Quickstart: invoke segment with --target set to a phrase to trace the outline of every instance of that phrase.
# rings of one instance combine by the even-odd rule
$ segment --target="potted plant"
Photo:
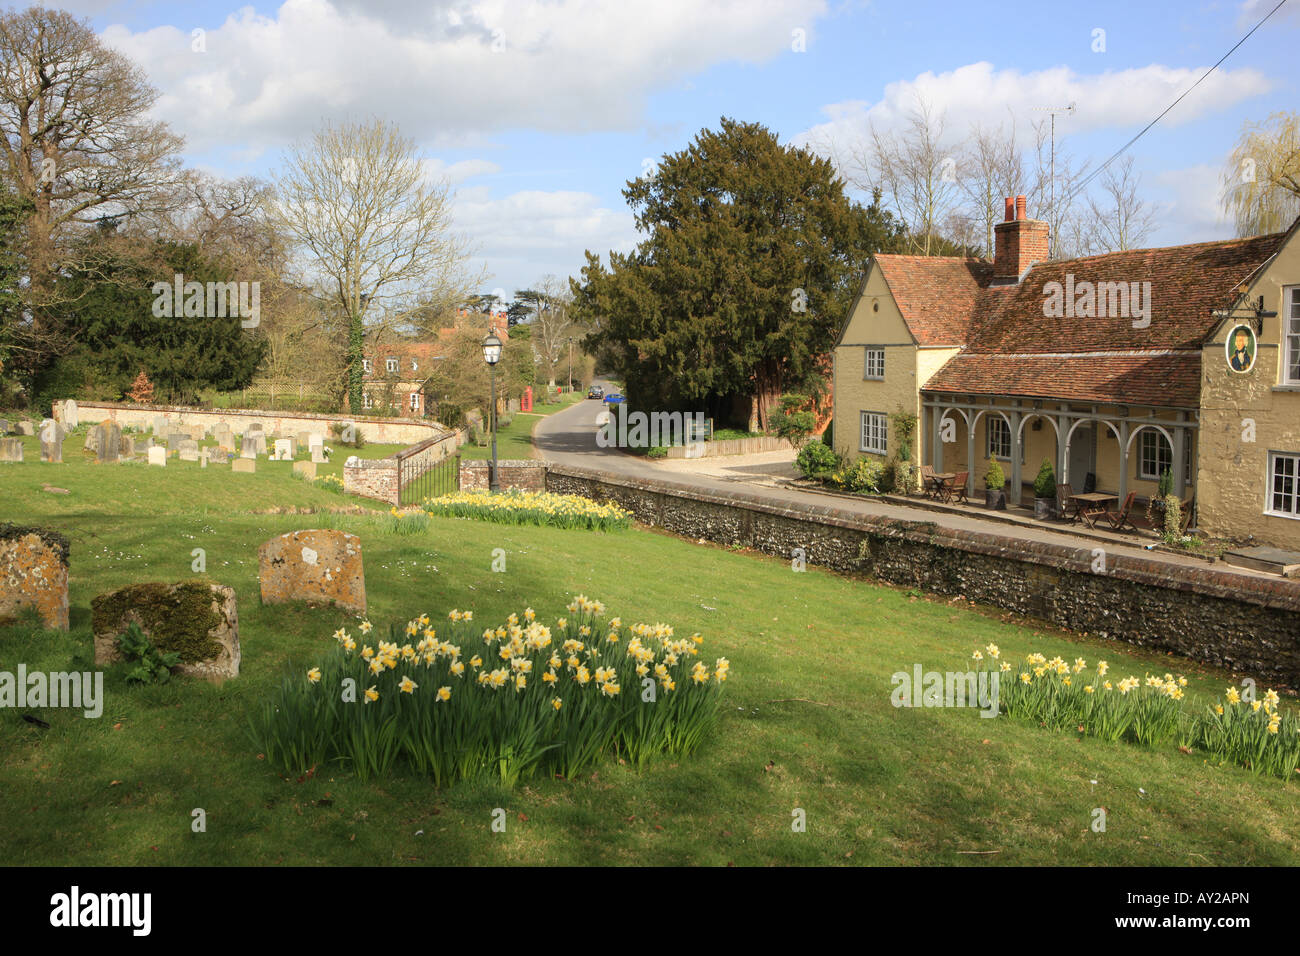
[[[1044,458],[1037,476],[1034,482],[1035,502],[1035,517],[1041,519],[1051,518],[1054,514],[1056,502],[1055,497],[1056,487],[1054,469],[1049,459]]]
[[[1164,519],[1166,499],[1173,493],[1173,479],[1171,470],[1167,468],[1162,471],[1158,481],[1157,493],[1148,499],[1146,511],[1146,518],[1154,525],[1159,525],[1163,523]],[[1157,519],[1156,514],[1162,516]]]
[[[989,465],[984,478],[986,493],[986,508],[993,510],[1006,510],[1005,486],[1006,482],[1005,475],[999,464],[994,459],[990,458]]]

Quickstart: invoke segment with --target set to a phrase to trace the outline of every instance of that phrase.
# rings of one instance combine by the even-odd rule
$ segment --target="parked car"
[[[604,396],[604,391],[602,387],[594,385],[588,389],[587,396],[588,399],[602,399]]]
[[[607,404],[614,404],[621,403],[626,399],[620,393],[611,393],[603,396],[603,402]]]

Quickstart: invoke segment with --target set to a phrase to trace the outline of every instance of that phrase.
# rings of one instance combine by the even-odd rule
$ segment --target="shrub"
[[[808,442],[799,452],[795,460],[796,467],[805,478],[824,480],[830,477],[840,466],[839,458],[832,449],[821,441],[814,440]]]
[[[509,428],[513,421],[513,417],[508,414],[503,415],[498,415],[497,420],[497,426],[498,430]]]
[[[125,660],[138,662],[137,666],[129,672],[126,678],[127,682],[152,683],[168,683],[171,676],[171,669],[177,666],[181,660],[179,651],[160,652],[134,620],[123,633],[115,639]]]
[[[1054,469],[1049,459],[1044,458],[1034,482],[1034,488],[1035,496],[1039,498],[1055,498],[1055,476]]]
[[[805,395],[790,393],[781,396],[779,408],[769,413],[769,422],[771,429],[780,437],[789,441],[796,449],[800,449],[808,440],[816,424],[816,415],[808,408],[809,398]]]
[[[354,422],[336,422],[331,424],[330,431],[336,443],[361,450],[365,445],[365,441],[361,427]],[[345,440],[343,435],[351,433],[351,440]]]
[[[476,518],[507,524],[548,526],[597,530],[621,530],[632,526],[632,515],[614,504],[601,504],[581,496],[549,493],[512,491],[496,494],[485,491],[460,491],[426,500],[422,507],[428,514],[450,517]]]
[[[984,477],[985,487],[989,490],[1000,490],[1005,486],[1006,482],[1005,475],[999,463],[995,459],[989,458],[989,466]]]
[[[832,474],[830,481],[835,486],[857,493],[872,494],[879,493],[882,489],[884,473],[884,465],[876,458],[860,457],[850,466]]]
[[[1165,507],[1163,537],[1166,543],[1172,545],[1177,544],[1181,536],[1181,500],[1173,494],[1167,494],[1164,498]]]
[[[360,778],[386,775],[402,763],[442,787],[485,772],[509,786],[526,777],[575,777],[603,757],[616,755],[639,768],[656,754],[690,755],[716,725],[721,693],[731,665],[720,657],[711,668],[698,658],[701,636],[678,639],[664,624],[624,626],[618,618],[603,622],[604,605],[579,595],[551,628],[537,622],[531,608],[479,633],[471,612],[451,611],[437,635],[427,614],[389,628],[388,639],[367,643],[373,625],[363,620],[356,638],[343,628],[335,632],[336,648],[314,667],[291,673],[251,721],[251,738],[273,766],[295,775],[338,760]]]
[[[646,450],[646,457],[653,459],[667,458],[668,450],[665,446],[652,446]]]

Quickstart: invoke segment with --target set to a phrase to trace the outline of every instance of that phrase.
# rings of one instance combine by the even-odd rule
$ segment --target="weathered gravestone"
[[[255,459],[251,458],[242,457],[233,460],[231,467],[233,472],[240,473],[254,473],[256,470],[256,464]]]
[[[42,462],[62,463],[62,448],[64,436],[63,430],[53,418],[43,420],[40,425],[41,457]]]
[[[292,443],[292,439],[277,439],[274,443],[274,450],[273,459],[277,461],[291,461],[293,458]]]
[[[285,534],[269,540],[259,548],[259,579],[263,604],[271,604],[298,601],[319,604],[332,604],[362,614],[366,612],[365,584],[360,538],[338,530],[303,530]]]
[[[12,431],[12,427],[9,421],[4,419],[0,419],[0,436],[8,435]]]
[[[24,420],[17,423],[16,430],[19,435],[31,437],[35,434],[35,429],[33,423],[28,420]]]
[[[228,424],[224,422],[220,422],[213,430],[213,437],[219,446],[232,449],[235,447],[233,432],[231,430]]]
[[[120,457],[124,459],[129,459],[135,456],[135,440],[133,436],[124,433],[121,438],[120,453]]]
[[[199,581],[178,584],[152,583],[133,585],[92,599],[92,625],[96,666],[105,666],[122,659],[116,638],[135,622],[162,653],[174,651],[180,654],[179,674],[213,680],[238,677],[241,655],[239,642],[236,596],[233,588]]]
[[[293,468],[294,474],[301,475],[310,481],[316,479],[316,464],[309,461],[299,461],[294,463]]]
[[[152,420],[152,430],[156,436],[161,438],[165,436],[169,429],[168,418],[164,415],[155,415]]]
[[[201,468],[207,468],[209,461],[209,448],[202,448],[199,452],[199,462]]]
[[[230,457],[230,453],[228,449],[217,447],[219,448],[211,448],[207,449],[209,462],[213,464],[226,464]]]
[[[306,431],[300,431],[295,434],[296,446],[299,449],[304,449],[309,447],[311,439],[311,433]]]
[[[326,459],[324,455],[324,447],[323,436],[316,434],[312,434],[309,440],[309,447],[311,454],[311,460],[315,463],[324,463]]]
[[[11,623],[19,619],[26,608],[34,608],[45,628],[66,630],[69,626],[68,567],[69,544],[65,537],[55,532],[7,524],[0,526],[0,624]]]
[[[122,435],[120,427],[110,420],[105,420],[92,430],[95,434],[95,449],[98,463],[114,463],[120,461],[122,446]]]
[[[69,431],[79,426],[78,408],[75,400],[69,399],[64,402],[63,407],[63,426]]]
[[[154,465],[162,467],[166,467],[167,450],[162,446],[158,445],[150,446],[147,452],[149,465]]]
[[[23,462],[23,454],[24,448],[20,438],[0,438],[0,462],[17,463]]]
[[[199,458],[199,447],[197,441],[190,439],[180,441],[178,448],[180,460],[185,461],[197,462]]]
[[[166,446],[168,452],[178,451],[182,442],[189,440],[187,432],[173,430],[166,433]]]

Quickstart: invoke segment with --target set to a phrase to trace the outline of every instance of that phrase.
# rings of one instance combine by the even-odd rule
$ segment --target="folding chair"
[[[1072,521],[1078,521],[1078,504],[1071,500],[1074,494],[1070,483],[1056,483],[1056,494],[1058,513],[1062,518],[1068,518]]]
[[[926,497],[934,497],[936,493],[933,465],[921,465],[921,478],[923,494]]]
[[[967,499],[966,488],[970,471],[957,472],[954,477],[947,483],[945,483],[947,494],[946,501],[951,501],[955,498],[960,503],[967,503]]]
[[[1185,535],[1192,522],[1192,516],[1196,498],[1194,493],[1185,501],[1181,502],[1181,508],[1180,525],[1179,529],[1180,535]]]
[[[1081,493],[1086,494],[1092,493],[1096,491],[1096,477],[1094,473],[1087,473],[1085,479],[1084,485]]]
[[[1136,527],[1129,518],[1130,513],[1136,495],[1136,491],[1130,491],[1126,496],[1123,506],[1118,512],[1104,511],[1098,517],[1106,520],[1110,525],[1112,530],[1119,531],[1125,530],[1125,526],[1137,532]]]

